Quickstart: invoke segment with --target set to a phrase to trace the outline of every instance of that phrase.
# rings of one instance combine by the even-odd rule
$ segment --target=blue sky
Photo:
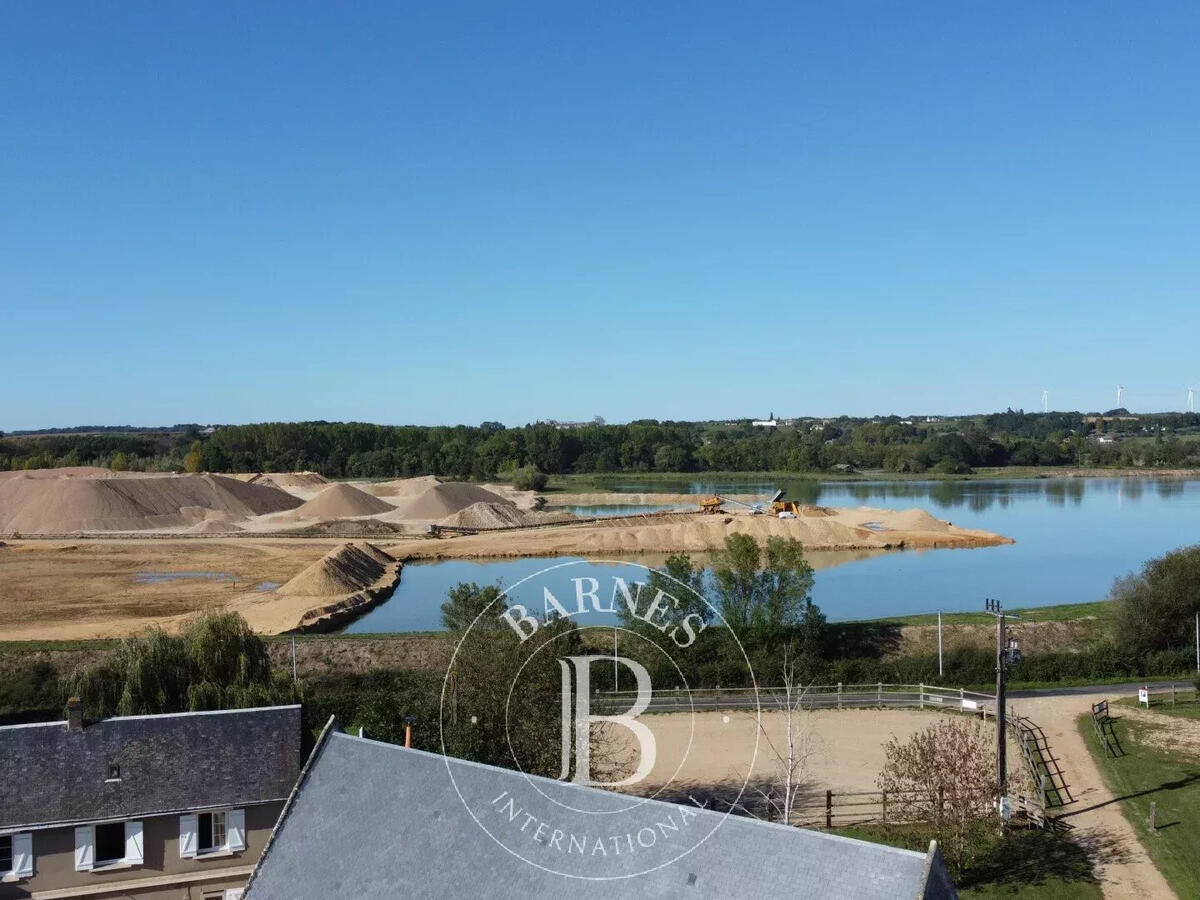
[[[0,12],[0,429],[110,423],[234,422],[320,418],[400,423],[718,417],[733,415],[946,412],[1039,407],[1044,387],[1058,409],[1108,409],[1121,382],[1132,410],[1183,409],[1188,385],[1200,389],[1197,296],[1200,285],[1200,53],[1200,6],[1193,2],[961,3],[289,3],[8,3]]]

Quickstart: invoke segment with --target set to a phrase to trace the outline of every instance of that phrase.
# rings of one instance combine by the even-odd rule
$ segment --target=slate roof
[[[779,897],[878,900],[956,897],[937,847],[926,854],[709,811],[578,786],[331,732],[318,745],[251,879],[246,900],[296,900],[317,897],[353,897],[357,900],[483,896],[500,900],[539,898],[684,898],[688,900]],[[554,848],[545,829],[538,840],[537,821],[595,832],[581,841],[590,848],[593,836],[626,834],[666,820],[685,825],[679,833],[660,828],[654,848],[601,856],[575,853],[565,860],[562,841]],[[523,812],[515,817],[499,798],[510,797]],[[536,820],[522,830],[526,812]]]
[[[0,829],[149,816],[188,810],[286,799],[295,783],[301,767],[301,708],[297,706],[113,718],[89,724],[83,730],[71,731],[65,722],[0,727]],[[120,781],[108,781],[110,764],[119,766]]]

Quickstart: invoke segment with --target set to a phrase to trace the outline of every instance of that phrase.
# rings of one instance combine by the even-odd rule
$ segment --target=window
[[[118,866],[143,865],[143,824],[140,820],[79,826],[75,830],[75,867],[77,871],[88,871]]]
[[[246,850],[245,809],[236,808],[179,816],[179,854],[181,858],[219,857]]]
[[[226,815],[224,811],[199,814],[198,820],[198,852],[203,853],[227,849]]]
[[[95,825],[94,851],[95,865],[101,865],[108,863],[123,861],[125,857],[125,827],[123,822]]]
[[[32,833],[27,832],[4,835],[0,835],[0,878],[10,881],[14,878],[27,878],[33,875]]]

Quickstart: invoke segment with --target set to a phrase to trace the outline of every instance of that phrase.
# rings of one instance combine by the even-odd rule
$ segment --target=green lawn
[[[1013,609],[1010,614],[1019,617],[1020,621],[1015,623],[1030,622],[1069,621],[1090,618],[1096,618],[1102,615],[1108,606],[1107,600],[1081,603],[1053,605],[1041,607]],[[942,614],[943,624],[989,624],[995,622],[994,616],[981,612],[953,612]],[[937,613],[931,613],[875,619],[866,621],[883,624],[914,625],[937,624]]]
[[[1120,706],[1114,708],[1114,732],[1126,755],[1115,759],[1106,757],[1099,748],[1089,716],[1081,716],[1078,725],[1108,786],[1120,799],[1121,810],[1131,824],[1156,865],[1179,897],[1200,897],[1200,867],[1197,863],[1197,850],[1200,845],[1200,753],[1167,752],[1146,742],[1153,727],[1121,716]],[[1151,801],[1157,804],[1157,830],[1151,831],[1148,821]],[[1173,715],[1200,718],[1193,707],[1175,707]],[[1172,723],[1172,712],[1167,712],[1162,719],[1167,726]],[[1167,706],[1153,708],[1156,714],[1171,709]]]
[[[1084,849],[1065,837],[1049,831],[1033,829],[1013,831],[1003,840],[998,839],[981,853],[955,880],[959,895],[965,898],[1021,897],[1033,900],[1099,900],[1103,895],[1093,873],[1091,863]],[[925,852],[931,835],[926,829],[868,827],[836,829],[837,834]]]

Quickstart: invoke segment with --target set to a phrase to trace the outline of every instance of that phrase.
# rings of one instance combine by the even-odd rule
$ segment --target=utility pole
[[[1006,614],[999,600],[985,599],[985,610],[997,618],[996,670],[996,738],[997,772],[1000,802],[1007,796],[1006,700],[1006,672],[1008,663],[1019,661],[1020,655],[1016,641],[1007,639],[1006,624]]]
[[[944,676],[943,663],[943,641],[942,618],[942,611],[938,610],[938,651],[939,673],[939,677]]]

